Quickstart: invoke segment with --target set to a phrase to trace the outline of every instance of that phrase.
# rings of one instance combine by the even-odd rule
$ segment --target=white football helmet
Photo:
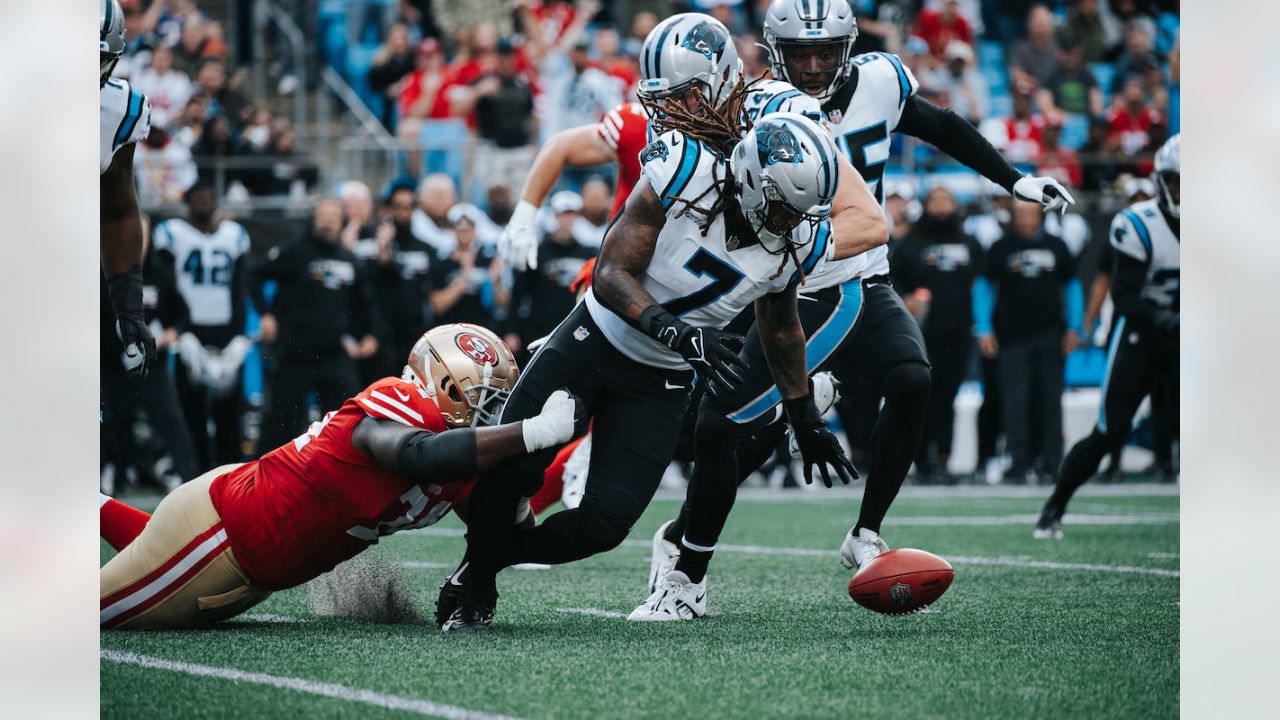
[[[706,100],[714,107],[719,105],[737,83],[741,75],[741,63],[732,37],[726,27],[713,17],[699,13],[681,13],[668,18],[656,26],[646,37],[640,56],[642,77],[637,86],[638,96],[651,114],[650,105],[695,86],[700,86]]]
[[[815,224],[829,216],[839,180],[838,164],[835,145],[826,131],[810,119],[797,113],[782,112],[764,116],[735,148],[729,161],[743,213],[765,249],[773,253],[793,252],[798,246],[791,238],[791,232],[802,220]]]
[[[1156,181],[1160,194],[1160,202],[1171,216],[1175,218],[1180,218],[1180,133],[1174,135],[1167,140],[1156,153],[1154,162],[1155,168]],[[1171,188],[1170,181],[1174,183]]]
[[[763,27],[763,38],[774,78],[789,82],[821,101],[827,100],[845,83],[851,72],[850,60],[854,43],[858,33],[855,16],[847,0],[773,0],[766,12]],[[813,88],[803,87],[799,78],[790,76],[785,62],[788,46],[829,46],[833,54],[830,71],[831,77],[824,89],[814,92]]]
[[[125,50],[125,33],[123,12],[118,0],[100,0],[100,40],[99,44],[100,60],[100,85],[107,81]]]

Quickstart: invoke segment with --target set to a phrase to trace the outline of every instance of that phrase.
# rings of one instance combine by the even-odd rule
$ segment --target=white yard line
[[[403,561],[398,563],[399,566],[408,569],[445,569],[455,567],[447,563],[419,561]]]
[[[981,516],[894,516],[887,524],[898,526],[979,526],[1032,525],[1038,520],[1039,514],[1021,514],[1017,515]],[[1177,513],[1140,513],[1138,514],[1067,514],[1063,521],[1065,525],[1123,525],[1176,524],[1181,520]]]
[[[1153,559],[1180,559],[1180,553],[1167,552],[1150,552],[1146,556]]]
[[[267,613],[248,613],[250,614],[241,615],[237,618],[256,622],[277,623],[293,623],[308,622],[307,618],[286,615]]]
[[[611,611],[594,608],[555,608],[556,612],[572,614],[577,614],[602,618],[617,619],[626,617],[627,613],[616,611]]]
[[[227,667],[220,667],[174,661],[128,652],[103,649],[100,654],[101,660],[153,669],[166,670],[201,677],[207,677],[286,689],[314,695],[450,720],[517,720],[510,716],[498,715],[430,701],[385,694],[338,684],[249,672]]]

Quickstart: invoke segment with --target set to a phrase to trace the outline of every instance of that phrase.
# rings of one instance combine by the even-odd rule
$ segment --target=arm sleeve
[[[958,161],[996,183],[1007,191],[1012,192],[1013,185],[1021,176],[974,126],[949,109],[941,108],[913,94],[906,101],[902,115],[896,130],[929,142]]]
[[[476,458],[476,437],[474,428],[465,428],[436,433],[406,425],[395,421],[370,417],[361,420],[358,428],[360,449],[372,456],[376,464],[384,470],[404,477],[414,483],[429,482],[441,484],[469,479],[478,473]]]
[[[1064,287],[1064,303],[1067,328],[1074,331],[1083,337],[1084,331],[1083,325],[1084,297],[1082,286],[1078,278],[1072,276]]]
[[[980,336],[993,334],[993,324],[992,320],[995,298],[994,287],[986,276],[980,276],[975,279],[973,290],[973,312],[976,334]]]

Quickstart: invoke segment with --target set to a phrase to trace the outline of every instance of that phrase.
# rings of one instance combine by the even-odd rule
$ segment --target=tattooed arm
[[[638,278],[648,266],[656,246],[658,236],[665,222],[665,212],[657,195],[646,179],[642,179],[633,189],[619,218],[610,227],[605,236],[594,273],[592,288],[599,300],[620,316],[638,323],[645,309],[658,304],[652,295],[642,287]]]
[[[803,329],[797,313],[797,289],[793,286],[781,292],[766,295],[755,301],[756,323],[766,358],[776,384],[784,401],[805,397],[810,393],[806,361],[806,341]]]

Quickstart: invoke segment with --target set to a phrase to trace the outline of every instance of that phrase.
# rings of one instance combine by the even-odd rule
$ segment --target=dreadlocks
[[[641,98],[641,102],[646,108],[656,133],[675,131],[717,153],[721,159],[727,158],[753,124],[743,109],[744,100],[760,80],[747,83],[740,78],[719,106],[711,106],[699,86],[692,90],[698,94],[698,109],[692,112],[684,103],[679,101],[662,104],[662,100]],[[721,162],[713,164],[713,180],[705,190],[691,200],[675,196],[670,198],[683,204],[682,212],[695,212],[702,215],[699,224],[704,237],[716,218],[737,202],[732,177],[727,174],[721,178]],[[695,206],[713,191],[717,191],[717,198],[705,212]]]

